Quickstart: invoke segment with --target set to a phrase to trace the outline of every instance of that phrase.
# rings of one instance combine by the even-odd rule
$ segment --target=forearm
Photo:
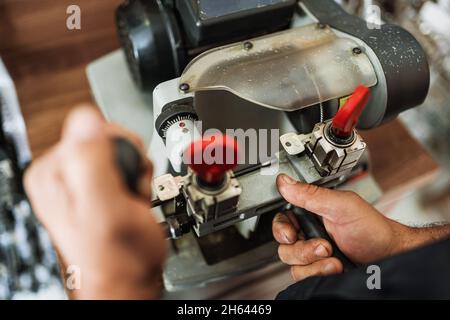
[[[395,231],[396,244],[392,254],[394,254],[406,251],[432,243],[440,240],[450,236],[450,224],[429,226],[423,227],[411,227],[403,225],[397,222],[393,221],[393,227]]]

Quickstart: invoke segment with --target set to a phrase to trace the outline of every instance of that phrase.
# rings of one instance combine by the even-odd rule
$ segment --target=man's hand
[[[337,191],[300,183],[285,175],[280,175],[277,179],[278,190],[284,198],[293,205],[303,208],[322,217],[326,229],[343,253],[356,263],[361,264],[369,263],[413,248],[444,236],[449,232],[448,227],[438,228],[432,228],[416,229],[407,227],[385,217],[373,207],[353,192]],[[291,267],[292,276],[297,281],[313,276],[321,276],[334,274],[342,272],[343,267],[340,261],[332,257],[332,247],[325,239],[311,239],[306,241],[298,239],[299,225],[293,213],[283,213],[276,216],[273,222],[273,233],[276,240],[280,243],[279,250],[280,259]]]
[[[79,266],[81,273],[81,289],[70,292],[73,297],[82,299],[113,298],[155,298],[159,296],[161,270],[165,255],[165,243],[163,232],[153,218],[149,209],[152,168],[150,162],[147,162],[147,169],[141,180],[140,189],[146,196],[140,198],[130,193],[120,175],[114,156],[113,136],[125,137],[144,153],[143,146],[139,139],[120,127],[105,123],[101,116],[92,108],[80,108],[72,113],[65,124],[61,141],[44,156],[34,161],[25,174],[25,188],[36,214],[48,231],[65,265]]]

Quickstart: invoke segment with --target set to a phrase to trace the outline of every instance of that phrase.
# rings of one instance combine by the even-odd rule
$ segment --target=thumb
[[[85,105],[77,108],[71,111],[64,124],[62,136],[64,141],[71,143],[75,142],[75,143],[95,138],[100,135],[105,135],[105,121],[100,114],[94,107]]]
[[[97,110],[91,107],[80,107],[71,112],[67,118],[64,125],[62,138],[58,151],[60,156],[60,170],[65,183],[73,195],[78,197],[78,199],[89,199],[90,202],[94,197],[110,196],[112,200],[119,193],[123,193],[123,183],[118,171],[114,151],[114,146],[111,139],[108,135],[105,122]]]
[[[360,210],[355,210],[355,206],[362,200],[359,196],[351,192],[333,190],[299,182],[286,175],[282,174],[277,177],[277,186],[280,193],[289,203],[321,216],[330,221],[336,223],[343,223],[353,219],[355,214]]]

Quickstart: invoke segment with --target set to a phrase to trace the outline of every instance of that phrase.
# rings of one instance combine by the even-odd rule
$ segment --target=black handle
[[[296,216],[298,220],[301,229],[306,239],[318,238],[322,238],[328,241],[332,245],[333,251],[333,256],[340,260],[342,262],[345,272],[355,268],[356,266],[338,247],[334,241],[329,235],[324,226],[322,222],[318,216],[308,211],[298,207],[294,207],[292,210]]]
[[[140,153],[134,145],[124,138],[119,137],[114,139],[115,151],[115,155],[118,167],[121,175],[128,188],[132,193],[137,194],[139,193],[138,187],[138,183],[144,169],[144,161]]]

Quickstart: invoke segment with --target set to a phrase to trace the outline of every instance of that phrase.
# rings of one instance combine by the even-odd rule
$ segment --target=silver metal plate
[[[290,155],[296,155],[300,154],[305,151],[305,146],[304,141],[307,137],[307,135],[300,135],[296,133],[288,133],[280,137],[280,141],[285,151]]]
[[[311,24],[303,27],[295,28],[244,42],[237,43],[213,49],[200,55],[189,64],[180,78],[180,83],[188,83],[190,92],[209,90],[225,90],[251,102],[269,108],[285,111],[293,111],[319,103],[351,94],[360,83],[370,88],[377,84],[377,78],[373,67],[367,55],[363,52],[356,54],[352,50],[359,45],[354,40],[347,38],[339,38],[329,27],[321,28],[316,24]]]
[[[180,185],[182,178],[180,177],[175,177],[170,174],[166,174],[161,176],[157,177],[153,180],[154,189],[159,200],[164,201],[176,198],[180,193]]]

